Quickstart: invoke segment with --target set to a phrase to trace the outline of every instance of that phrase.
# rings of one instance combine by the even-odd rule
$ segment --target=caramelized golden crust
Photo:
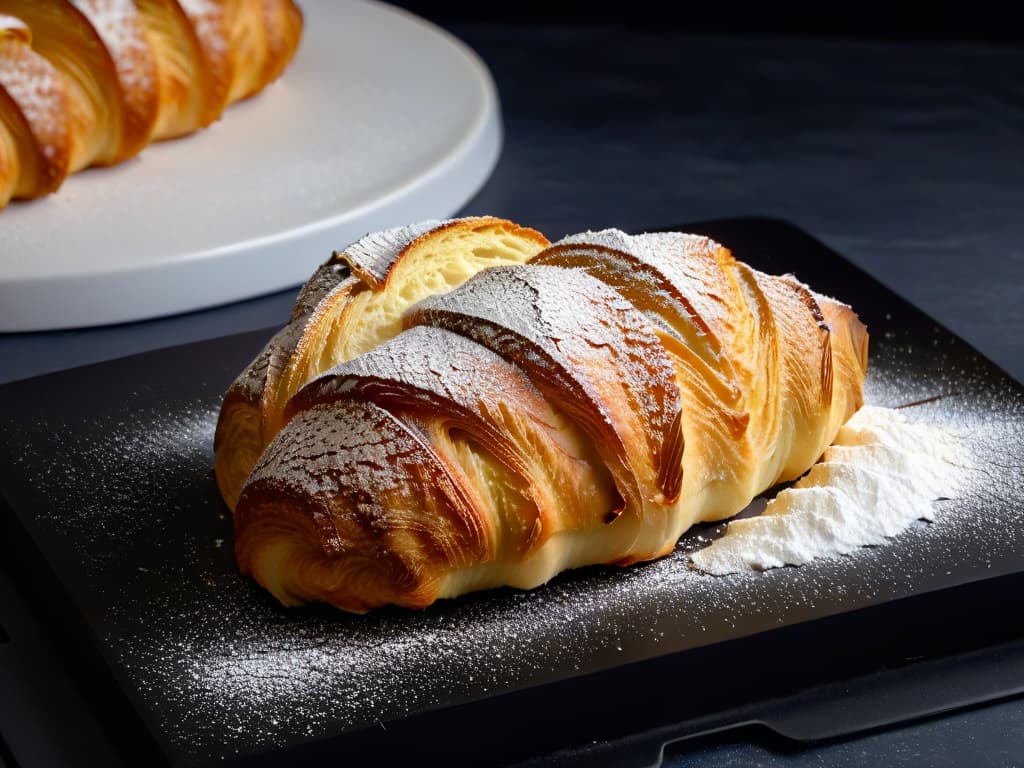
[[[70,161],[71,139],[66,118],[67,99],[57,71],[48,61],[31,49],[31,32],[22,22],[9,16],[0,18],[0,209],[13,197],[29,199],[47,194],[57,189],[67,174]]]
[[[159,93],[157,87],[156,57],[149,44],[144,24],[132,0],[71,0],[76,8],[85,16],[102,43],[102,48],[110,59],[117,77],[113,86],[106,82],[98,83],[102,89],[97,106],[100,111],[114,92],[120,96],[119,110],[121,121],[119,143],[109,145],[92,159],[91,163],[106,165],[114,164],[134,156],[149,143],[159,108]],[[76,43],[70,40],[65,44],[72,48]]]
[[[474,508],[483,511],[492,557],[521,559],[542,545],[556,532],[603,525],[622,501],[603,492],[612,485],[602,462],[586,448],[587,440],[568,419],[555,411],[522,370],[473,341],[440,328],[414,327],[368,353],[336,367],[306,385],[288,404],[289,417],[319,404],[346,399],[365,400],[391,412],[407,423],[415,423],[429,438],[450,471],[472,495]],[[507,493],[494,493],[495,487],[503,485]]]
[[[66,175],[92,165],[112,165],[135,155],[152,141],[186,135],[215,121],[233,98],[255,94],[280,74],[298,49],[303,25],[302,14],[291,0],[0,0],[0,209],[12,198],[31,198],[57,190]]]
[[[110,162],[123,151],[126,107],[115,63],[103,40],[85,13],[70,1],[40,2],[33,0],[0,0],[0,12],[9,12],[25,21],[33,33],[33,49],[48,60],[60,73],[67,100],[66,116],[72,141],[69,173],[96,163]]]
[[[268,447],[242,493],[235,516],[237,530],[236,551],[240,567],[290,603],[323,598],[348,610],[359,611],[388,602],[417,608],[431,602],[441,573],[465,566],[484,557],[488,548],[484,528],[468,497],[423,436],[382,409],[368,403],[340,401],[329,407],[317,406],[297,416]],[[306,534],[314,532],[320,555],[307,556],[315,550]]]
[[[225,12],[224,21],[231,54],[232,79],[228,91],[228,103],[247,98],[261,90],[278,76],[297,49],[301,37],[303,22],[301,13],[291,0],[228,0],[224,6]]]
[[[708,239],[677,232],[653,232],[635,236],[613,229],[582,234],[561,240],[532,259],[532,263],[581,268],[620,293],[648,317],[658,329],[676,338],[693,352],[688,359],[721,388],[723,396],[737,395],[735,376],[718,334],[728,333],[721,322],[729,304],[720,295],[732,293],[721,268],[722,247]],[[693,277],[702,266],[704,275],[714,275],[722,285],[709,294],[702,290],[713,284],[706,278],[698,280]],[[713,365],[702,364],[705,359],[710,360]]]
[[[401,317],[406,308],[424,297],[453,288],[488,265],[525,262],[549,243],[538,232],[495,217],[471,217],[443,222],[433,221],[372,233],[339,252],[317,270],[298,297],[288,326],[277,336],[230,388],[217,426],[215,468],[221,494],[232,508],[255,459],[284,424],[285,408],[290,398],[308,381],[337,364],[353,358],[396,335],[401,329]],[[249,436],[247,445],[225,438],[228,433]]]
[[[446,328],[471,338],[522,368],[553,403],[557,402],[582,425],[615,475],[620,495],[638,511],[676,499],[681,483],[682,432],[680,426],[680,399],[672,365],[648,321],[616,291],[582,271],[532,265],[489,269],[456,290],[421,302],[406,316],[406,325],[427,324]]]
[[[262,84],[258,90],[278,78],[297,50],[300,42],[303,28],[303,17],[300,9],[290,0],[262,0],[264,21],[267,32],[267,46],[268,54],[261,78]]]
[[[16,147],[19,142],[18,134],[28,135],[29,129],[18,106],[7,94],[6,90],[0,84],[0,114],[4,114],[5,118],[0,120],[0,206],[6,205],[13,195],[20,178],[20,161]]]
[[[614,230],[576,235],[535,254],[530,263],[483,268],[466,257],[467,242],[449,237],[462,226],[429,223],[369,236],[346,250],[343,258],[354,275],[334,278],[322,267],[300,297],[292,323],[228,393],[218,429],[218,454],[258,454],[256,408],[238,415],[239,391],[274,392],[282,427],[246,482],[234,512],[240,565],[286,604],[316,599],[357,612],[388,603],[413,606],[496,585],[536,587],[563,569],[598,563],[626,564],[665,555],[691,524],[733,516],[766,488],[806,472],[860,404],[867,361],[867,332],[849,307],[816,294],[792,276],[772,277],[738,262],[719,243],[679,233],[630,236]],[[465,280],[431,280],[453,264],[473,263]],[[297,325],[319,354],[302,353],[291,329]],[[270,362],[292,350],[283,374]],[[305,386],[280,383],[300,369]]]
[[[207,124],[219,118],[224,109],[229,105],[229,95],[234,77],[233,50],[230,44],[227,3],[222,0],[178,0],[178,4],[192,25],[200,50],[203,70],[209,74],[210,90],[204,94]]]
[[[151,137],[153,141],[183,136],[209,124],[218,116],[222,105],[214,103],[210,95],[215,87],[213,73],[207,65],[197,30],[179,3],[174,0],[135,0],[143,24],[148,45],[155,58],[156,91],[158,109]]]

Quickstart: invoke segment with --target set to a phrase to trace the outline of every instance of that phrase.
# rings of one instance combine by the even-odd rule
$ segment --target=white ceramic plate
[[[300,50],[283,77],[255,98],[230,107],[216,125],[184,139],[151,145],[137,158],[112,168],[88,170],[70,177],[56,195],[0,210],[0,331],[40,330],[130,321],[202,308],[271,292],[302,283],[331,252],[372,230],[455,213],[487,179],[500,152],[501,130],[497,96],[487,68],[465,45],[421,19],[386,5],[334,0],[299,0],[307,20]]]

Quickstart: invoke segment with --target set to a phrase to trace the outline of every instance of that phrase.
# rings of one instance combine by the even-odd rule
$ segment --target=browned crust
[[[280,75],[297,51],[303,29],[303,15],[292,0],[232,0],[225,5],[225,21],[232,65],[232,77],[227,98],[229,103],[248,98],[259,92]]]
[[[211,114],[208,95],[214,87],[212,72],[206,65],[202,47],[194,25],[176,0],[135,0],[146,34],[149,46],[155,58],[158,102],[158,110],[151,137],[154,141],[186,135],[212,122],[219,113]]]
[[[418,411],[428,415],[442,415],[456,422],[473,425],[472,430],[520,475],[526,474],[526,465],[510,438],[495,425],[498,410],[504,405],[525,413],[542,413],[547,403],[524,373],[490,351],[466,338],[439,328],[417,327],[354,359],[336,366],[303,387],[288,403],[285,420],[318,404],[349,398],[364,399],[389,410]]]
[[[267,41],[268,55],[261,78],[262,83],[261,88],[277,79],[288,65],[298,49],[303,31],[304,21],[300,8],[291,0],[263,0],[264,25],[267,31]]]
[[[27,28],[0,28],[0,120],[9,138],[8,151],[11,159],[6,171],[0,167],[0,209],[12,197],[28,199],[48,194],[58,189],[68,173],[71,151],[71,141],[66,117],[67,101],[59,73],[47,60],[33,51],[29,45],[31,37]]]
[[[150,142],[159,109],[159,96],[156,58],[149,44],[144,24],[132,0],[72,0],[77,9],[88,19],[113,63],[116,76],[116,85],[122,101],[120,143],[94,158],[95,163],[103,165],[116,164],[136,155]]]
[[[740,394],[739,382],[716,330],[706,319],[687,293],[696,286],[722,293],[729,292],[729,285],[708,285],[684,269],[696,259],[706,259],[722,246],[705,238],[694,238],[676,233],[657,233],[635,236],[612,230],[574,236],[551,246],[535,256],[530,263],[583,269],[619,292],[659,328],[682,342],[690,352],[686,357],[688,363],[696,368],[728,405],[734,406]],[[708,272],[715,273],[725,282],[724,272],[719,268]]]
[[[0,0],[0,12],[8,12],[24,20],[33,33],[33,49],[49,61],[63,76],[69,99],[68,119],[72,144],[69,172],[73,172],[97,162],[104,162],[120,153],[123,141],[125,105],[115,64],[100,37],[86,16],[68,0],[42,3],[35,0]]]
[[[263,453],[235,509],[236,552],[241,570],[266,583],[274,568],[265,561],[268,543],[292,542],[298,551],[308,550],[308,518],[316,525],[320,557],[308,566],[321,571],[293,581],[294,574],[283,575],[301,599],[323,600],[348,610],[360,611],[388,603],[417,607],[433,602],[441,573],[485,559],[489,541],[466,493],[422,436],[378,406],[356,401],[338,401],[329,407],[317,406],[296,416]],[[340,579],[337,572],[371,570],[371,578]]]
[[[829,361],[831,385],[834,393],[836,379],[845,380],[852,376],[859,376],[862,381],[868,369],[868,352],[870,337],[867,329],[853,310],[847,305],[829,298],[815,295],[830,330],[829,339],[831,350]],[[854,404],[858,409],[863,403],[863,390],[858,390],[859,397]]]
[[[417,248],[426,247],[446,233],[492,229],[533,242],[542,247],[549,242],[539,232],[496,217],[469,217],[444,221],[429,221],[416,225],[369,234],[339,252],[319,268],[300,291],[287,328],[279,332],[227,392],[217,427],[218,437],[237,429],[226,420],[237,418],[246,423],[258,421],[259,429],[237,428],[259,444],[239,449],[221,436],[216,442],[215,465],[220,489],[229,506],[233,506],[251,465],[241,466],[236,462],[249,461],[259,454],[283,425],[285,409],[289,398],[311,378],[329,368],[329,361],[321,360],[320,342],[331,334],[335,325],[348,323],[352,300],[364,291],[386,291],[389,277],[404,258],[411,258]]]
[[[682,480],[682,465],[670,463],[681,454],[680,397],[672,366],[647,319],[612,288],[581,271],[550,266],[528,265],[513,267],[497,267],[481,272],[458,289],[422,302],[406,315],[407,327],[419,324],[434,325],[465,335],[522,368],[544,394],[575,418],[617,471],[613,470],[620,493],[639,512],[647,499],[672,500],[678,495]]]
[[[219,413],[214,442],[215,472],[219,490],[229,507],[234,508],[243,483],[263,450],[280,428],[282,408],[278,407],[281,379],[285,376],[304,331],[306,320],[317,308],[324,297],[340,286],[352,285],[346,270],[333,260],[320,267],[298,296],[290,323],[275,335],[233,383],[226,393]]]
[[[228,104],[229,93],[234,76],[234,65],[230,41],[230,31],[228,25],[227,3],[202,0],[178,0],[178,4],[194,30],[199,48],[202,69],[209,75],[209,91],[205,94],[202,125],[206,126],[219,118]]]
[[[531,259],[531,263],[583,269],[620,292],[653,320],[674,335],[679,335],[679,329],[693,325],[715,355],[721,352],[721,346],[715,334],[688,298],[680,291],[680,279],[667,273],[668,260],[656,264],[643,260],[637,253],[597,244],[571,242],[555,244]]]
[[[793,290],[810,313],[820,332],[820,363],[819,367],[820,385],[820,405],[824,410],[831,406],[833,395],[833,347],[831,329],[825,318],[821,307],[812,291],[804,284],[791,275],[781,277],[780,282]]]
[[[15,130],[23,134],[28,132],[28,127],[17,105],[7,94],[4,88],[0,85],[0,210],[7,204],[13,196],[20,177],[20,164],[18,154],[18,141],[16,137]]]
[[[555,530],[580,528],[602,523],[606,510],[567,507],[554,501],[548,484],[556,473],[555,467],[538,465],[537,446],[545,445],[544,456],[560,456],[557,440],[550,434],[557,420],[548,402],[522,371],[489,350],[464,337],[439,328],[421,326],[410,329],[364,355],[335,367],[308,384],[289,401],[287,419],[317,405],[348,399],[364,400],[387,410],[405,422],[423,424],[425,430],[471,435],[475,444],[499,462],[533,502],[514,523],[500,510],[486,510],[474,499],[475,513],[484,518],[491,516],[495,526],[502,520],[503,531],[492,530],[495,550],[510,551],[520,558],[542,545]],[[449,472],[460,474],[460,468],[449,463]],[[565,465],[578,460],[564,456]]]

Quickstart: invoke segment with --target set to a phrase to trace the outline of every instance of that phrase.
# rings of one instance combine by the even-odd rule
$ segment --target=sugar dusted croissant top
[[[440,598],[500,585],[533,588],[566,568],[601,563],[628,564],[665,555],[692,523],[732,517],[764,489],[805,473],[862,402],[868,333],[848,305],[820,296],[791,276],[771,277],[736,261],[725,247],[703,237],[677,233],[628,235],[615,229],[574,235],[551,246],[539,232],[487,217],[423,224],[369,235],[333,257],[316,272],[299,296],[292,319],[230,388],[224,399],[215,440],[215,470],[223,496],[234,511],[237,563],[286,605],[320,600],[353,612],[388,604],[420,608]]]
[[[0,209],[12,198],[32,198],[54,192],[69,174],[91,165],[113,165],[137,154],[152,141],[182,136],[211,124],[233,101],[253,95],[279,76],[297,50],[302,30],[302,15],[292,0],[0,0]]]

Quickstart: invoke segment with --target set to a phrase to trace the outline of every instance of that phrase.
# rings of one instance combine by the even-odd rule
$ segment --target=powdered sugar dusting
[[[110,413],[96,420],[97,431],[106,437],[86,443],[60,441],[41,465],[38,481],[65,501],[56,505],[46,524],[58,526],[67,534],[74,547],[85,556],[94,557],[96,539],[116,541],[115,554],[136,546],[135,539],[151,522],[139,512],[139,505],[163,483],[179,476],[180,467],[211,460],[210,435],[217,418],[217,408],[207,402],[189,402],[172,416],[155,414],[146,409],[127,409]],[[41,429],[56,435],[75,429],[74,425],[43,423]],[[84,477],[93,475],[107,480],[89,488],[83,486]],[[190,514],[189,510],[173,504],[173,514]],[[38,461],[38,457],[28,453],[19,458],[24,462]],[[80,489],[65,498],[62,491]],[[107,545],[106,556],[113,554]]]
[[[24,22],[17,18],[6,14],[0,14],[0,32],[15,31],[24,38],[29,31],[28,27]]]
[[[679,232],[658,232],[630,235],[617,229],[606,230],[576,234],[565,238],[555,245],[595,245],[630,254],[642,263],[653,266],[666,274],[673,286],[700,317],[717,333],[721,333],[728,324],[728,310],[721,298],[710,291],[721,284],[723,273],[714,253],[722,246],[707,237]]]
[[[648,320],[616,291],[581,270],[530,264],[484,270],[451,292],[425,300],[409,319],[455,329],[525,368],[542,390],[555,391],[562,402],[578,404],[580,414],[587,411],[608,437],[642,488],[654,479],[680,425],[681,400],[673,366]],[[656,499],[659,490],[646,486],[643,492]],[[646,448],[626,452],[626,445]]]
[[[9,51],[0,58],[0,84],[7,92],[22,111],[34,136],[47,157],[52,158],[59,150],[59,145],[65,142],[68,130],[64,108],[65,99],[61,77],[53,65],[26,46]]]
[[[356,477],[369,514],[382,517],[387,514],[386,494],[405,489],[404,476],[416,474],[407,470],[411,463],[428,461],[430,450],[393,416],[373,405],[361,403],[343,403],[333,407],[317,406],[295,417],[268,447],[250,475],[248,486],[253,487],[265,479],[275,485],[283,483],[300,494],[318,495],[323,492],[349,486]],[[417,505],[417,500],[409,499],[408,504]]]
[[[409,225],[371,233],[346,247],[338,255],[352,266],[353,270],[371,286],[385,281],[392,267],[403,250],[419,237],[451,221],[428,220]]]
[[[129,101],[136,101],[132,91],[148,91],[154,88],[155,70],[155,60],[146,38],[145,31],[137,10],[132,0],[73,0],[74,4],[89,20],[107,48],[115,64],[120,82]]]
[[[215,0],[179,0],[179,4],[192,24],[199,39],[200,43],[207,52],[220,56],[227,52],[228,44],[224,26],[224,4]]]
[[[866,405],[842,428],[821,461],[791,487],[778,493],[760,516],[730,522],[726,534],[692,556],[693,564],[702,571],[717,575],[803,564],[819,558],[848,554],[861,547],[881,544],[904,531],[915,519],[934,520],[932,500],[954,497],[963,479],[964,468],[970,464],[969,454],[949,434],[934,426],[910,421],[899,411]]]
[[[692,253],[712,253],[717,246],[715,242],[704,236],[678,232],[657,232],[632,235],[618,229],[611,228],[597,231],[588,231],[567,236],[553,245],[596,245],[633,254],[642,261],[649,264],[659,264],[665,261],[667,252],[676,251]]]
[[[438,328],[419,326],[410,329],[375,349],[337,366],[309,384],[296,401],[321,390],[343,393],[361,386],[388,386],[383,382],[397,382],[405,386],[400,397],[422,397],[426,401],[438,400],[486,418],[489,413],[498,413],[502,405],[514,407],[522,401],[537,402],[542,398],[525,374],[490,350],[460,335]]]

